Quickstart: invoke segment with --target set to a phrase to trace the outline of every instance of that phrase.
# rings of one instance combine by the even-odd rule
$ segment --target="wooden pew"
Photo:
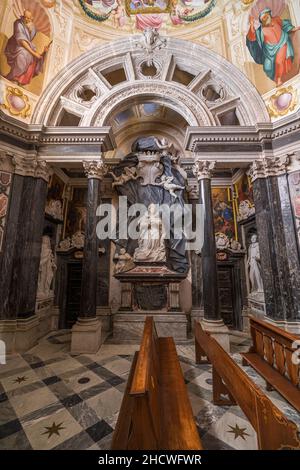
[[[293,343],[300,338],[281,329],[267,322],[254,318],[250,318],[250,328],[253,343],[248,353],[242,353],[243,365],[249,365],[255,369],[266,381],[267,385],[267,390],[276,390],[300,413],[300,374],[300,365],[293,364],[292,356],[295,351],[293,347]]]
[[[196,363],[203,363],[208,361],[212,364],[213,370],[213,400],[214,404],[223,406],[238,404],[241,408],[257,433],[258,446],[260,450],[300,449],[300,443],[297,426],[286,418],[283,414],[260,389],[235,362],[231,357],[219,344],[216,340],[203,330],[199,322],[195,322],[195,331]]]
[[[111,450],[200,450],[202,447],[192,410],[189,400],[175,345],[173,338],[158,338],[155,327],[153,317],[147,317],[144,329],[140,350],[135,356],[131,368],[116,427],[114,432]]]

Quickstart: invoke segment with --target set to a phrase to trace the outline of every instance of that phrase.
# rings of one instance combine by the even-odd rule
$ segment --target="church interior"
[[[300,450],[300,0],[0,0],[0,450],[177,450]]]

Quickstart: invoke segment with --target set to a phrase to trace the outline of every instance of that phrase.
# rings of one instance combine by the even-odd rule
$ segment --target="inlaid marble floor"
[[[96,355],[70,356],[70,332],[61,331],[44,338],[30,353],[9,357],[6,365],[0,365],[0,449],[109,449],[134,351],[139,347],[134,345],[122,345],[104,344]],[[194,346],[178,346],[178,352],[204,449],[256,449],[256,434],[239,407],[217,407],[212,404],[212,389],[211,366],[206,365],[198,366],[194,365]],[[232,351],[235,356],[238,351],[247,350],[249,341],[242,337],[232,337]]]

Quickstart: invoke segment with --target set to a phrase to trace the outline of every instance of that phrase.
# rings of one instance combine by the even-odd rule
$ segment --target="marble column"
[[[76,354],[88,353],[92,354],[97,352],[101,344],[101,320],[97,319],[97,298],[98,278],[99,248],[99,240],[96,233],[96,228],[98,220],[96,212],[100,202],[100,183],[107,171],[107,168],[101,156],[98,161],[84,161],[83,165],[85,173],[88,179],[87,213],[86,217],[85,240],[83,258],[82,285],[81,290],[81,296],[80,315],[72,330],[71,353]]]
[[[192,332],[194,329],[194,322],[203,319],[204,315],[203,300],[203,289],[202,268],[201,253],[199,252],[191,251],[190,256],[191,266],[192,300],[191,322]],[[194,187],[194,190],[189,193],[189,203],[192,206],[193,220],[194,222],[196,218],[196,207],[199,201],[198,182],[197,184],[197,188]],[[193,225],[193,230],[197,229]]]
[[[217,267],[216,255],[215,234],[211,188],[211,180],[213,171],[215,167],[215,162],[204,161],[197,157],[193,167],[193,172],[198,181],[199,187],[199,204],[201,204],[204,212],[203,227],[203,245],[201,253],[202,267],[203,293],[204,319],[202,323],[204,329],[210,332],[228,352],[230,348],[229,339],[229,331],[222,320],[220,311],[219,302]]]
[[[0,287],[0,335],[7,343],[7,351],[25,351],[36,344],[38,336],[38,319],[35,313],[35,308],[41,247],[47,191],[47,185],[49,174],[47,163],[38,161],[33,157],[22,157],[16,156],[12,159],[14,166],[14,173],[11,191],[11,195],[4,240],[3,253],[1,261],[1,270],[6,276],[1,276]]]
[[[266,314],[267,319],[274,322],[290,331],[300,332],[300,267],[299,250],[296,231],[293,216],[293,210],[289,192],[288,177],[289,157],[267,158],[254,162],[249,172],[253,182],[254,194],[254,201],[256,209],[256,219],[260,249],[263,282],[265,294]]]

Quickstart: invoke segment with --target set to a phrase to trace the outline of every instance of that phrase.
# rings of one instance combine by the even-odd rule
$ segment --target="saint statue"
[[[51,293],[51,286],[54,275],[57,268],[52,250],[49,236],[44,235],[42,239],[42,243],[40,263],[39,270],[38,287],[37,296],[41,298],[42,297],[48,297]]]
[[[166,261],[166,257],[165,244],[164,240],[165,238],[162,221],[155,204],[150,204],[146,213],[140,218],[139,225],[139,232],[138,247],[134,253],[134,261],[153,262],[162,262]]]
[[[257,235],[253,234],[251,237],[251,242],[249,246],[248,257],[247,264],[249,268],[249,274],[251,286],[251,293],[258,292],[263,292],[263,286],[261,274],[260,252],[259,248],[259,244],[257,240]]]

